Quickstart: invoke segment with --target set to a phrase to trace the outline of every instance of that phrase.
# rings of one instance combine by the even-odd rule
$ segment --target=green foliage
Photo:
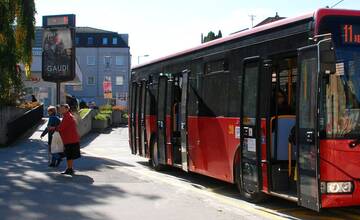
[[[90,112],[90,109],[84,108],[86,109],[81,109],[79,112],[81,119],[84,119],[86,115]]]
[[[212,31],[210,31],[207,36],[206,35],[203,39],[203,43],[211,41],[222,37],[222,33],[220,29],[217,35],[214,35],[216,34]]]
[[[111,115],[102,113],[98,113],[94,118],[96,120],[101,120],[105,121],[109,119],[110,119]]]
[[[129,117],[130,116],[126,113],[124,113],[123,115],[122,113],[122,118],[128,119]]]
[[[99,109],[101,111],[108,111],[112,112],[112,106],[110,105],[102,105],[104,106],[100,106]]]
[[[23,62],[27,67],[26,69],[30,68],[32,53],[32,42],[34,38],[35,20],[34,16],[35,14],[35,5],[34,0],[0,0],[0,104],[14,104],[22,90],[22,81],[21,74],[18,63]]]

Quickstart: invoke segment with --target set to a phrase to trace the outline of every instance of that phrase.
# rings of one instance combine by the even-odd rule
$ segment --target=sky
[[[42,26],[42,16],[46,15],[67,14],[76,14],[76,26],[87,26],[116,32],[129,34],[130,48],[132,56],[132,65],[137,65],[140,55],[140,64],[169,54],[196,46],[201,43],[201,33],[207,34],[210,30],[216,33],[221,29],[223,36],[247,28],[251,28],[252,23],[249,15],[255,15],[254,25],[268,17],[273,16],[277,13],[282,17],[292,17],[312,12],[319,8],[336,4],[339,0],[224,0],[100,0],[35,0],[37,13],[36,18],[36,25]],[[345,0],[334,8],[343,8],[360,10],[360,0]]]

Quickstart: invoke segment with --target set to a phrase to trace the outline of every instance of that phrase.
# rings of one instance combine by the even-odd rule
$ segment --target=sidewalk
[[[89,212],[80,212],[89,205],[101,205],[105,203],[102,198],[110,197],[114,195],[125,197],[128,193],[117,187],[107,184],[111,178],[111,181],[132,182],[140,182],[132,176],[120,174],[112,175],[110,167],[130,166],[126,164],[94,157],[83,154],[81,159],[75,162],[75,169],[79,170],[74,177],[58,174],[66,168],[63,161],[59,168],[49,168],[47,165],[47,148],[46,139],[40,141],[40,135],[46,125],[42,125],[28,140],[18,142],[7,148],[0,149],[0,213],[1,219],[103,219],[107,217],[100,214],[95,215]],[[92,214],[89,216],[85,213]]]
[[[0,149],[0,219],[4,220],[33,219],[39,220],[52,219],[67,219],[71,220],[86,219],[168,219],[196,219],[219,220],[238,219],[262,219],[245,211],[229,209],[220,204],[209,202],[207,197],[200,197],[185,189],[175,187],[160,181],[155,181],[141,175],[141,166],[146,160],[130,154],[127,129],[123,128],[112,129],[106,134],[91,133],[82,140],[82,158],[75,162],[76,176],[70,176],[63,175],[59,173],[65,169],[65,161],[57,168],[48,168],[47,163],[47,150],[46,139],[40,141],[40,135],[46,125],[41,125],[28,139],[18,142],[7,148]],[[137,173],[130,171],[140,169]]]

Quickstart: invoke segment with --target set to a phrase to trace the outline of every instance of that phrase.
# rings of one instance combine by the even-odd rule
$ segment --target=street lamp
[[[149,57],[149,55],[147,53],[146,55],[142,55],[138,56],[138,64],[140,64],[140,58],[143,57]]]

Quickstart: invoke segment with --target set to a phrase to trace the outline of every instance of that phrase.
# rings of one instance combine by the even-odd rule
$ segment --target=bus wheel
[[[240,166],[238,163],[235,168],[236,175],[236,179],[235,183],[240,193],[241,197],[245,200],[252,203],[259,203],[263,202],[266,198],[266,194],[265,194],[262,192],[254,192],[250,191],[243,187],[243,185],[241,181],[240,170]]]
[[[149,160],[150,165],[154,170],[159,171],[163,170],[163,166],[159,163],[158,148],[157,141],[153,141],[151,145],[151,157],[150,162]]]

